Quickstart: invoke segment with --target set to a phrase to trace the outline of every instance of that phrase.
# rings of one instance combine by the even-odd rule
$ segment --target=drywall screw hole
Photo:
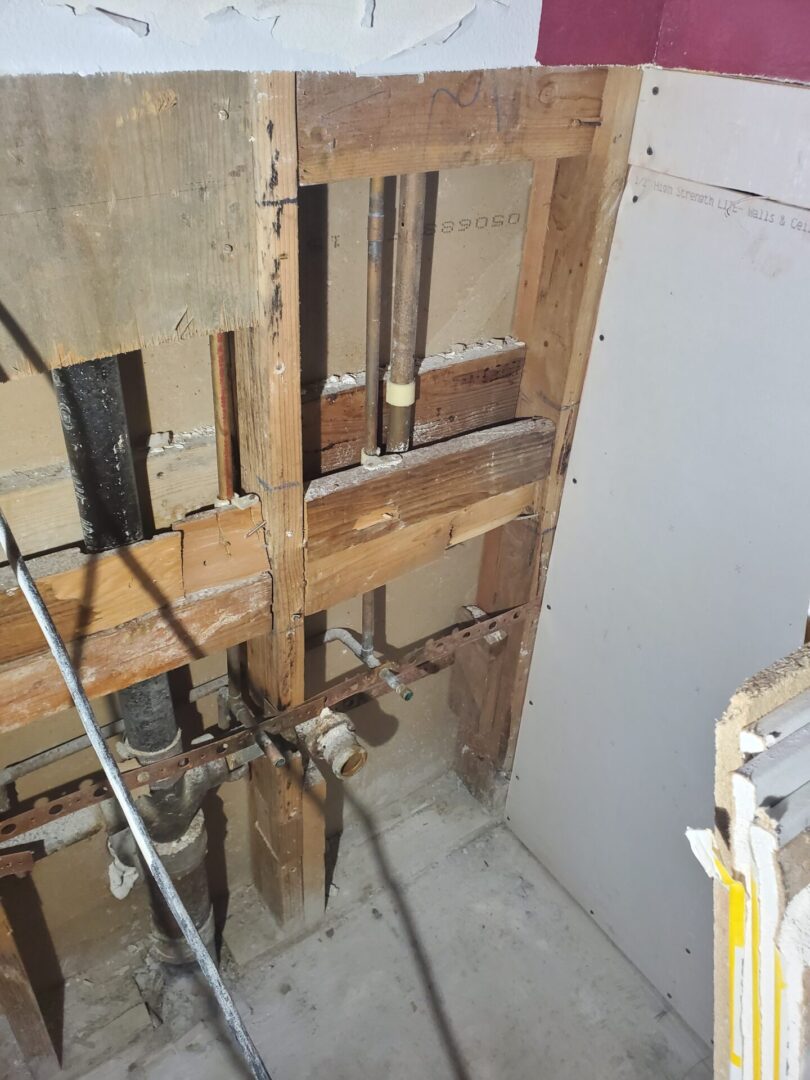
[[[671,993],[667,993],[666,996],[668,1000],[672,1000],[672,995]]]
[[[589,913],[592,917],[594,915],[594,911],[593,909],[589,909]]]
[[[659,87],[655,85],[652,89],[652,94],[654,95],[658,95],[659,93]]]
[[[546,605],[547,610],[551,610],[551,605],[549,604]]]
[[[691,951],[687,946],[685,949],[685,953],[688,955],[691,955]]]
[[[602,342],[606,339],[605,338],[604,334],[599,334],[599,341]]]
[[[639,201],[639,197],[638,195],[634,195],[632,198],[632,201],[634,204],[638,202]]]
[[[577,479],[576,478],[572,478],[572,483],[575,484],[577,483]]]
[[[650,146],[648,146],[646,152],[648,156],[652,156],[653,154],[653,148]]]
[[[511,817],[508,815],[506,815],[506,821],[511,821]]]

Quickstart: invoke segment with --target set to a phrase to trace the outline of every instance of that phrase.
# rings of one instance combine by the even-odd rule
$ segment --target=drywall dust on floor
[[[448,775],[369,820],[358,814],[341,850],[327,917],[315,933],[288,947],[278,947],[275,930],[250,889],[234,896],[225,938],[228,954],[226,973],[274,1080],[307,1080],[327,1074],[332,1080],[538,1080],[708,1080],[707,1050],[587,916],[500,822],[492,818]],[[103,1037],[95,1037],[95,1066],[91,1068],[87,1033],[83,1046],[67,1046],[67,1076],[99,1080],[127,1077],[143,1080],[238,1080],[244,1075],[222,1032],[200,1023],[170,1047],[129,1006],[121,1015],[118,1047],[114,1047],[115,1025],[94,1016]]]

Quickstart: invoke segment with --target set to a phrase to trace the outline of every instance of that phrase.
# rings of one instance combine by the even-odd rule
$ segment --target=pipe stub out
[[[310,754],[325,761],[338,779],[348,779],[365,766],[368,755],[366,750],[357,739],[349,717],[345,714],[336,712],[329,708],[324,708],[317,717],[295,728],[299,737]]]

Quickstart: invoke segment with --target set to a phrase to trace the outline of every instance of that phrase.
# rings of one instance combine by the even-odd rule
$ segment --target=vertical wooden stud
[[[0,901],[0,1009],[6,1016],[20,1050],[32,1075],[37,1080],[52,1075],[59,1070],[59,1062],[26,971],[21,960],[3,904]]]
[[[517,520],[491,534],[485,543],[477,604],[490,611],[542,597],[577,415],[619,201],[625,182],[630,142],[640,82],[640,70],[619,68],[608,71],[603,97],[602,118],[589,155],[556,161],[556,170],[540,162],[535,167],[513,331],[526,342],[527,350],[517,412],[519,416],[545,416],[557,424],[551,471],[538,502],[538,520]],[[457,765],[463,778],[478,796],[489,800],[497,788],[497,777],[511,770],[538,618],[525,622],[520,633],[512,635],[500,658],[497,679],[500,692],[472,702],[467,694],[467,707],[480,710],[474,718],[462,719]]]
[[[273,628],[269,637],[248,642],[246,675],[249,690],[257,704],[283,708],[301,701],[304,695],[304,520],[302,464],[297,201],[297,146],[294,73],[255,74],[252,125],[256,236],[256,272],[260,317],[258,325],[236,334],[235,366],[242,490],[259,495],[273,582]],[[262,896],[281,923],[299,924],[314,911],[304,894],[313,890],[323,911],[323,858],[320,862],[321,882],[316,881],[318,865],[304,867],[305,837],[323,830],[322,803],[304,795],[305,763],[299,753],[292,756],[288,769],[277,769],[262,758],[252,766],[250,790],[252,832],[251,845],[254,880]]]

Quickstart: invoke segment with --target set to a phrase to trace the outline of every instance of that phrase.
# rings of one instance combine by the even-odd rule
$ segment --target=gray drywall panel
[[[733,691],[746,677],[802,643],[809,591],[810,471],[807,283],[810,278],[810,213],[633,167],[621,204],[555,542],[506,812],[516,833],[705,1039],[712,1035],[712,920],[710,883],[690,853],[683,829],[712,823],[713,726]]]

